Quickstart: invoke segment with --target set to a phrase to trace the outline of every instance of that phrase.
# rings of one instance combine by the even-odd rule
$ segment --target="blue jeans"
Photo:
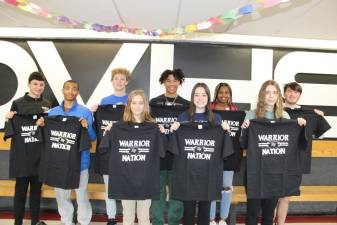
[[[229,187],[232,189],[225,191],[226,190],[222,190],[221,194],[220,211],[220,216],[223,220],[227,219],[229,212],[232,197],[232,193],[233,191],[232,186],[234,171],[224,171],[223,174],[223,187]],[[211,203],[210,212],[210,219],[211,221],[215,219],[216,213],[216,201],[212,201]]]

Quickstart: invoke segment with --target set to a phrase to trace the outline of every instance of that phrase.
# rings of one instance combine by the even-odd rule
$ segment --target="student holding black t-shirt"
[[[128,95],[126,92],[126,88],[131,78],[130,71],[125,68],[114,68],[111,73],[111,83],[113,88],[113,92],[112,94],[101,99],[100,104],[94,105],[91,109],[95,114],[95,124],[97,128],[97,144],[95,156],[95,172],[102,174],[105,187],[105,193],[106,213],[108,217],[107,225],[114,225],[117,223],[116,218],[116,214],[117,210],[116,205],[116,200],[108,198],[108,187],[109,186],[108,165],[107,164],[109,156],[105,154],[100,154],[97,150],[100,143],[102,137],[101,134],[103,133],[101,127],[97,127],[97,124],[102,124],[103,119],[105,123],[109,122],[107,121],[114,122],[119,121],[122,117],[124,111],[124,107],[127,103]],[[105,126],[107,125],[103,124]]]
[[[37,141],[33,136],[37,128],[35,122],[37,118],[37,114],[45,113],[50,109],[51,104],[41,96],[45,88],[46,82],[44,76],[38,72],[34,72],[30,74],[28,81],[29,92],[22,97],[13,101],[10,112],[5,115],[6,122],[5,129],[11,124],[14,128],[10,134],[8,133],[4,135],[8,137],[12,136],[10,156],[10,177],[14,177],[16,179],[14,199],[14,207],[13,212],[15,221],[15,225],[21,225],[23,221],[28,186],[30,185],[30,204],[31,224],[34,225],[40,224],[41,225],[46,224],[39,220],[41,189],[42,185],[38,177],[38,170],[40,159],[40,152],[43,146],[37,142]]]
[[[257,118],[275,119],[280,120],[284,118],[290,119],[289,115],[283,109],[283,101],[280,88],[276,81],[272,80],[268,80],[262,84],[258,95],[258,99],[256,109],[247,112],[245,120],[242,126],[244,128],[249,128],[249,120]],[[278,201],[278,197],[273,197],[271,198],[256,199],[254,198],[248,198],[247,202],[246,225],[257,225],[258,221],[258,217],[261,209],[262,209],[262,225],[273,225],[274,212]],[[306,121],[302,118],[298,118],[298,125],[305,125]]]
[[[138,224],[143,225],[150,225],[150,213],[151,199],[159,199],[159,158],[165,156],[165,151],[163,143],[164,137],[161,133],[165,132],[164,127],[156,125],[149,112],[149,104],[147,99],[143,90],[134,90],[128,96],[128,101],[121,121],[112,126],[107,126],[107,134],[105,134],[99,148],[110,150],[109,165],[109,198],[121,199],[123,208],[123,225],[133,225],[137,213]]]
[[[302,171],[304,175],[310,173],[311,163],[311,158],[312,136],[319,137],[331,128],[327,121],[324,118],[324,112],[317,109],[305,109],[301,106],[297,104],[301,96],[302,92],[302,87],[296,82],[291,82],[284,85],[284,93],[285,109],[293,120],[299,117],[303,117],[307,122],[306,128],[308,135],[308,151],[302,152],[301,157],[301,161]],[[287,215],[289,205],[290,197],[286,196],[279,199],[276,211],[277,225],[284,225]]]
[[[184,82],[185,77],[181,69],[175,69],[173,70],[165,70],[161,75],[159,82],[165,86],[165,93],[150,100],[150,106],[151,116],[155,118],[157,124],[161,124],[165,127],[167,136],[172,122],[176,121],[178,115],[185,111],[189,106],[189,102],[177,94],[179,86]],[[183,214],[183,206],[182,202],[171,198],[171,196],[167,201],[168,191],[167,186],[170,188],[172,173],[172,166],[173,156],[171,152],[167,152],[165,158],[162,158],[160,164],[160,200],[153,200],[151,206],[151,216],[153,225],[163,225],[165,222],[164,214],[167,208],[168,225],[178,225]]]
[[[93,128],[93,119],[91,111],[87,108],[77,103],[76,99],[79,93],[79,85],[77,81],[69,80],[64,82],[62,91],[64,96],[64,101],[59,106],[52,108],[48,114],[50,116],[68,116],[77,117],[82,126],[88,129],[88,134],[91,141],[95,140],[96,134]],[[90,154],[90,149],[83,150],[81,149],[80,163],[79,167],[75,169],[80,170],[79,181],[75,181],[80,184],[76,190],[75,188],[77,204],[78,204],[77,217],[78,222],[82,225],[87,225],[90,223],[92,215],[92,208],[88,198],[87,188],[89,176]],[[71,199],[71,189],[55,188],[58,210],[61,217],[61,222],[66,225],[72,224],[74,209]],[[40,118],[37,122],[37,125],[44,126],[44,118]]]
[[[183,113],[178,116],[178,122],[173,123],[171,126],[171,131],[176,131],[180,127],[180,123],[187,122],[193,122],[210,123],[214,125],[222,125],[223,130],[229,130],[229,125],[225,122],[221,123],[221,117],[217,114],[213,113],[210,106],[211,102],[211,98],[210,93],[208,86],[204,83],[198,83],[192,88],[191,99],[191,103],[189,109]],[[196,204],[198,204],[198,225],[209,225],[210,205],[210,200],[203,200],[196,199],[183,201],[184,207],[183,225],[191,225],[195,223],[194,221],[196,209]],[[207,195],[207,192],[202,194]],[[209,176],[213,176],[210,173]],[[218,193],[212,193],[215,195]]]
[[[238,109],[236,105],[232,101],[232,89],[228,83],[219,83],[216,87],[214,93],[214,99],[211,105],[212,110],[221,112],[226,111],[237,111]],[[229,214],[230,207],[232,196],[233,188],[232,184],[233,180],[234,172],[233,170],[223,170],[223,189],[221,192],[220,215],[219,225],[227,225],[226,220]],[[216,215],[216,201],[212,201],[210,211],[210,225],[216,225],[215,219]],[[242,154],[240,149],[237,144],[237,150],[236,154]],[[237,116],[242,118],[241,123],[242,123],[244,116],[244,112],[240,112],[243,114]],[[236,156],[232,155],[231,157],[241,158],[240,156]],[[238,123],[237,128],[240,129],[240,123]],[[233,131],[238,138],[240,133],[237,134]],[[227,162],[233,160],[229,159],[225,161]],[[238,167],[240,163],[237,163],[236,167]]]

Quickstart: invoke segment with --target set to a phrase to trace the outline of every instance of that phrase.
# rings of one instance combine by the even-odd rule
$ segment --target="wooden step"
[[[301,186],[301,196],[295,196],[291,197],[291,201],[302,202],[337,202],[337,186]],[[105,198],[104,188],[104,184],[88,184],[88,194],[90,199],[95,200],[104,200]],[[0,180],[0,196],[5,197],[13,197],[14,193],[15,181],[13,180]],[[237,203],[242,202],[246,202],[246,197],[245,190],[243,186],[235,186],[233,196],[231,201]],[[42,187],[42,198],[55,198],[55,193],[53,188],[44,184]],[[72,197],[75,198],[75,191],[72,192]]]

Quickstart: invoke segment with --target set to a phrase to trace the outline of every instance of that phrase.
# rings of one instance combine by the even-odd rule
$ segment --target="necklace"
[[[166,106],[174,106],[175,105],[175,101],[176,101],[178,95],[176,95],[174,99],[172,99],[174,100],[170,102],[167,97],[166,94],[164,95],[166,100],[165,103]]]

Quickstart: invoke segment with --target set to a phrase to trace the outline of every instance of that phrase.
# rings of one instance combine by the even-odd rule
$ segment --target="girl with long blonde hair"
[[[152,172],[158,169],[158,184],[159,182],[159,161],[164,149],[163,145],[159,139],[156,139],[162,137],[156,135],[158,129],[163,133],[166,131],[162,126],[157,127],[154,120],[150,115],[149,110],[149,102],[143,90],[135,90],[129,93],[122,120],[111,127],[112,132],[116,129],[122,127],[124,131],[130,129],[127,136],[122,136],[123,141],[128,140],[138,142],[139,140],[151,142],[149,145],[148,149],[142,149],[139,151],[147,151],[146,160],[145,159],[145,153],[143,161],[137,161],[137,163],[130,164],[128,160],[124,161],[122,159],[122,166],[111,169],[113,166],[109,165],[111,174],[111,170],[116,171],[122,171],[117,175],[124,176],[123,180],[121,182],[129,183],[134,190],[127,187],[119,187],[123,189],[114,189],[109,186],[109,190],[112,196],[120,196],[123,209],[123,225],[134,225],[135,215],[137,213],[138,224],[143,225],[150,225],[150,214],[151,199],[156,197],[157,192],[156,188],[158,185],[158,194],[159,192],[159,183],[157,186],[155,177],[148,178],[149,174],[148,168],[152,168]],[[139,153],[133,155],[132,151],[137,151],[141,148],[135,144],[130,151],[125,155],[123,152],[122,156],[135,156]],[[142,179],[153,179],[154,183],[146,184],[139,181],[140,177],[134,174],[142,174]],[[126,168],[133,168],[137,170],[132,173],[121,172]],[[119,143],[121,136],[115,135],[113,139]],[[117,180],[114,176],[110,175],[110,181]],[[150,153],[158,150],[159,154]],[[111,151],[116,151],[116,149],[112,149]],[[114,183],[110,183],[113,185],[118,185]],[[156,164],[156,167],[151,167]]]
[[[283,107],[283,100],[281,90],[277,82],[273,80],[267,80],[267,81],[263,83],[261,87],[258,95],[258,99],[256,107],[255,116],[257,118],[266,118],[266,113],[271,111],[274,115],[274,119],[282,119],[287,114],[284,114]]]
[[[126,122],[142,123],[145,122],[155,122],[153,118],[151,117],[149,107],[149,102],[143,90],[138,89],[133,91],[128,95],[128,99],[124,112],[123,117],[123,121]]]
[[[257,118],[275,119],[277,120],[286,119],[290,119],[288,113],[283,110],[283,101],[282,97],[281,90],[277,82],[273,80],[266,80],[262,85],[259,92],[255,111],[254,109],[247,112],[245,120],[242,126],[244,128],[249,128],[249,120]],[[277,205],[278,198],[274,198],[258,199],[247,199],[246,225],[257,225],[258,219],[259,211],[262,210],[262,225],[272,225],[273,223],[275,209]],[[298,125],[305,125],[306,121],[302,118],[298,118]]]

